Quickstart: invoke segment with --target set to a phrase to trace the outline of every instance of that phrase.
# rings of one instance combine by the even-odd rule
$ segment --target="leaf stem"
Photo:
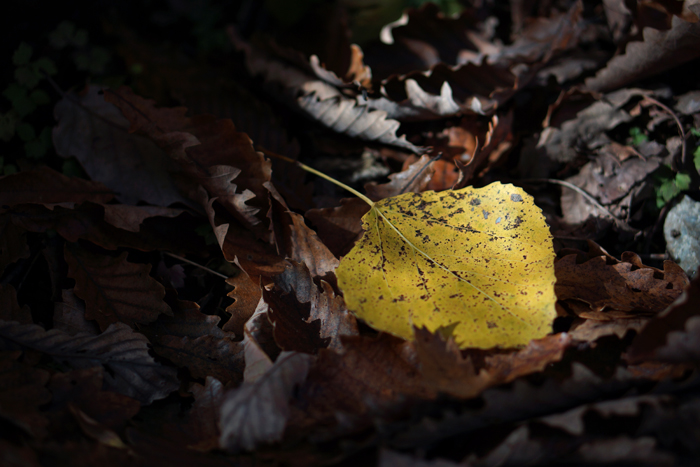
[[[256,149],[266,155],[297,165],[304,170],[320,177],[344,189],[366,202],[371,207],[373,207],[375,203],[367,197],[356,190],[333,178],[305,164],[290,158],[270,151],[264,148],[257,146]]]

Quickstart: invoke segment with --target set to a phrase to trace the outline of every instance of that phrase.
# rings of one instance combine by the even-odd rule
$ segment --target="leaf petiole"
[[[367,197],[356,190],[333,178],[305,164],[290,158],[267,150],[261,147],[256,147],[257,150],[268,156],[280,159],[298,166],[304,170],[320,177],[344,189],[366,202],[370,207],[374,207],[374,202]]]

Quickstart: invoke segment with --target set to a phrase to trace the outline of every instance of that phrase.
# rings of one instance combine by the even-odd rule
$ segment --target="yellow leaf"
[[[474,347],[482,348],[522,346],[549,333],[555,316],[554,269],[554,254],[551,235],[540,210],[523,190],[512,185],[495,183],[480,189],[469,187],[455,191],[407,193],[377,202],[363,218],[364,236],[342,260],[336,274],[348,308],[374,328],[412,341],[414,334],[413,327],[427,327],[431,332],[454,325],[453,336],[461,348]]]

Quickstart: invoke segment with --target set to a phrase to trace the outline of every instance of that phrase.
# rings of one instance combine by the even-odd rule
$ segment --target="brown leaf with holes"
[[[69,265],[68,276],[76,280],[75,294],[86,302],[86,318],[96,320],[104,331],[111,323],[122,322],[132,327],[137,323],[149,323],[155,321],[160,314],[172,315],[170,308],[163,300],[165,293],[163,286],[149,276],[151,266],[127,262],[127,252],[115,258],[103,255],[97,255],[76,247],[65,247],[65,258]]]

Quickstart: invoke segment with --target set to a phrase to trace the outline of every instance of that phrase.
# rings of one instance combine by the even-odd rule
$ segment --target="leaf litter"
[[[287,6],[271,2],[247,5],[180,7],[164,15],[159,6],[119,5],[108,19],[93,10],[72,17],[96,19],[88,37],[81,24],[62,23],[46,47],[41,24],[20,19],[7,29],[16,81],[5,88],[1,134],[9,146],[0,159],[0,420],[15,431],[0,443],[3,461],[20,459],[25,464],[147,465],[317,464],[438,465],[604,464],[691,465],[698,455],[698,282],[665,255],[664,218],[681,196],[697,199],[700,114],[694,77],[697,2],[529,2],[422,5],[402,12],[398,1],[370,13],[362,3],[342,1]],[[349,198],[325,181],[302,172],[312,165],[357,190],[362,180],[367,199]],[[105,41],[111,64],[85,67],[83,55]],[[65,84],[81,90],[50,94]]]

